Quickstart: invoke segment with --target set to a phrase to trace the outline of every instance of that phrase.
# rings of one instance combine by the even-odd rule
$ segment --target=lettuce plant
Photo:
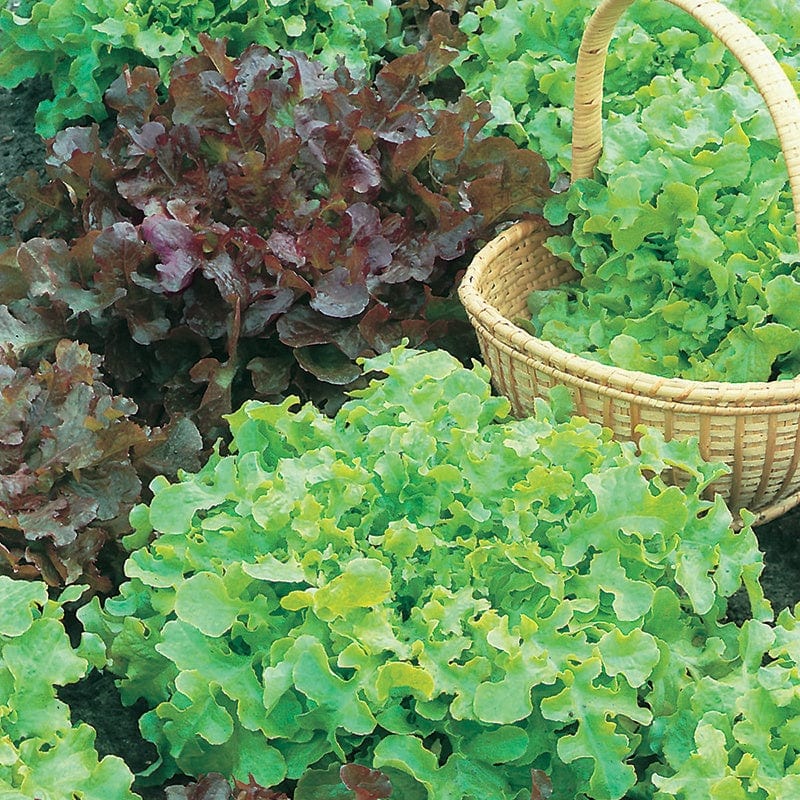
[[[292,794],[292,800],[380,800],[391,797],[395,790],[385,773],[355,764],[346,764],[337,770],[329,770],[321,779],[318,771],[314,773],[310,780],[301,780]],[[250,775],[247,783],[235,779],[232,790],[227,779],[219,773],[209,773],[196,782],[183,786],[167,786],[167,800],[291,800],[287,794],[279,790],[263,787]]]
[[[678,785],[680,753],[692,748],[691,692],[740,670],[748,635],[725,620],[726,598],[744,584],[757,621],[772,618],[757,581],[763,562],[751,529],[734,532],[724,503],[702,499],[702,491],[722,469],[700,460],[695,443],[669,443],[643,428],[639,451],[579,417],[561,423],[544,404],[535,418],[511,420],[508,400],[493,396],[485,367],[466,368],[443,351],[422,352],[398,348],[365,364],[383,376],[356,392],[332,419],[292,398],[274,406],[252,401],[227,417],[233,436],[230,455],[214,454],[200,472],[152,482],[153,500],[132,510],[126,584],[102,606],[96,598],[78,613],[87,630],[102,637],[125,703],[148,702],[140,729],[161,753],[153,778],[208,770],[273,787],[285,778],[299,779],[298,790],[328,785],[343,761],[383,771],[403,800],[525,799],[549,795],[606,800],[652,795],[651,771]],[[660,474],[673,469],[685,475],[686,489],[666,485]]]
[[[35,371],[22,366],[11,352],[0,350],[0,555],[1,571],[23,578],[43,577],[48,584],[87,582],[99,590],[111,590],[110,578],[99,570],[95,560],[106,542],[127,531],[127,514],[139,498],[141,482],[131,461],[133,449],[148,446],[148,432],[129,418],[137,410],[131,401],[113,394],[100,378],[97,358],[83,345],[64,340],[57,344],[53,362],[43,360]],[[5,307],[0,307],[0,320],[13,319]]]
[[[798,731],[800,704],[797,697],[798,675],[798,621],[796,613],[785,609],[773,627],[752,619],[743,624],[730,666],[720,673],[698,676],[680,697],[675,713],[657,723],[655,732],[666,763],[653,769],[652,782],[657,788],[653,800],[691,800],[700,796],[737,800],[754,797],[776,800],[795,797],[800,789],[800,737]]]
[[[581,271],[580,284],[532,296],[530,304],[537,332],[568,350],[629,369],[699,380],[758,381],[792,377],[800,370],[800,338],[797,310],[800,293],[800,261],[785,163],[768,113],[742,72],[736,72],[716,88],[679,74],[655,80],[637,94],[641,105],[611,132],[597,179],[580,180],[545,211],[552,223],[572,222],[571,232],[550,240],[549,247]]]
[[[0,7],[0,86],[12,88],[34,75],[46,75],[52,83],[53,96],[41,103],[37,112],[37,129],[42,136],[51,136],[68,122],[89,116],[99,121],[107,117],[102,95],[126,64],[155,66],[166,81],[174,58],[200,51],[199,36],[226,37],[237,55],[254,42],[276,51],[287,47],[315,55],[331,67],[341,59],[356,75],[367,75],[383,53],[398,53],[414,42],[406,42],[409,27],[403,23],[417,21],[420,10],[403,12],[388,0],[285,0],[261,3],[257,0],[132,0],[98,0],[88,3],[71,0],[23,0],[12,7]]]
[[[74,602],[82,593],[84,587],[71,587],[63,592],[59,603],[49,599],[44,582],[24,582],[1,575],[0,580],[0,606],[3,610],[0,626],[0,795],[11,800],[137,800],[131,790],[133,776],[120,758],[111,755],[100,759],[94,747],[95,731],[84,723],[72,724],[68,707],[56,698],[56,687],[76,682],[85,675],[88,667],[103,662],[102,650],[90,636],[75,650],[62,624],[63,603]]]
[[[176,415],[193,415],[208,442],[219,434],[219,417],[249,397],[275,398],[290,389],[323,402],[360,377],[354,358],[383,351],[403,338],[446,344],[466,356],[476,352],[475,338],[451,290],[465,260],[502,222],[540,209],[549,193],[547,168],[540,158],[503,138],[479,136],[489,111],[464,97],[448,107],[427,100],[421,90],[456,54],[436,40],[423,51],[394,60],[371,83],[355,79],[343,68],[331,71],[297,53],[276,56],[262,47],[250,47],[238,60],[226,56],[223,43],[204,39],[205,54],[175,64],[167,98],[160,102],[158,73],[142,67],[123,74],[110,88],[106,100],[117,112],[117,132],[103,145],[95,128],[69,128],[54,139],[48,159],[53,180],[42,188],[22,182],[16,189],[28,199],[19,222],[22,233],[39,232],[0,264],[0,300],[17,300],[20,315],[86,343],[102,357],[105,376],[117,391],[136,400],[142,418],[155,426]]]

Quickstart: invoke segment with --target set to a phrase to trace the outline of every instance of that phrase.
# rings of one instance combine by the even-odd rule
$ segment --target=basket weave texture
[[[460,298],[476,331],[482,352],[497,390],[509,397],[516,415],[531,413],[536,397],[546,397],[550,388],[559,385],[570,387],[578,414],[610,428],[618,438],[636,441],[640,423],[661,430],[667,439],[697,436],[703,457],[729,465],[731,473],[710,487],[721,494],[735,515],[743,507],[757,514],[756,524],[772,519],[800,503],[800,380],[740,383],[702,382],[656,376],[601,364],[570,353],[527,333],[511,321],[527,315],[527,298],[532,291],[551,288],[579,277],[572,267],[556,258],[545,247],[545,240],[556,232],[542,219],[522,221],[493,239],[473,260],[459,289]],[[699,20],[726,45],[741,62],[763,96],[775,122],[786,159],[799,229],[800,219],[800,101],[775,58],[743,22],[715,0],[669,0]],[[606,53],[617,21],[634,0],[606,0],[596,9],[585,30],[577,62],[574,125],[572,179],[592,175],[601,151],[601,100]]]

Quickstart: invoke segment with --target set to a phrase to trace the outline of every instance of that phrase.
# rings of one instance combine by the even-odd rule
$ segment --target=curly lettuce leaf
[[[99,658],[91,636],[85,637],[76,651],[72,645],[62,623],[63,609],[61,603],[77,601],[85,587],[73,587],[62,594],[61,602],[48,599],[46,585],[42,582],[17,581],[2,574],[0,578],[0,598],[5,620],[0,631],[0,704],[4,712],[0,718],[0,793],[9,797],[31,800],[57,800],[69,796],[90,800],[112,797],[116,800],[135,800],[139,797],[131,792],[133,777],[124,762],[117,756],[99,757],[94,745],[96,732],[86,723],[72,724],[68,707],[56,698],[56,687],[73,683],[84,677],[90,664],[98,667],[105,659]]]
[[[290,397],[279,406],[250,401],[227,417],[233,436],[230,455],[215,454],[198,473],[152,481],[153,502],[134,508],[125,583],[118,598],[93,602],[78,612],[88,631],[103,639],[126,701],[145,700],[142,733],[160,749],[154,777],[214,771],[271,786],[292,778],[309,797],[316,788],[338,798],[332,765],[352,762],[385,772],[404,797],[459,798],[495,793],[526,800],[547,783],[530,770],[542,768],[553,787],[603,800],[620,800],[647,780],[637,761],[658,732],[656,720],[673,713],[681,693],[698,674],[724,676],[736,661],[737,630],[725,622],[726,598],[745,584],[756,616],[771,618],[756,581],[763,563],[751,530],[733,531],[725,505],[702,499],[703,490],[719,471],[701,460],[693,443],[667,443],[654,432],[644,432],[642,455],[582,419],[556,422],[550,409],[528,420],[511,420],[508,401],[493,395],[485,367],[466,369],[444,351],[421,352],[399,348],[364,363],[379,376],[353,394],[332,419]],[[685,488],[668,487],[659,475],[670,468],[685,473]]]
[[[420,8],[404,11],[386,0],[378,2],[334,0],[308,3],[295,0],[277,3],[261,3],[249,0],[234,3],[133,0],[101,0],[89,4],[66,0],[47,0],[37,3],[25,1],[0,10],[0,85],[11,88],[36,75],[48,76],[54,89],[52,98],[42,101],[37,111],[37,130],[42,136],[51,137],[68,122],[89,117],[101,122],[108,115],[102,97],[124,66],[155,66],[166,81],[175,58],[200,53],[202,35],[227,39],[236,55],[255,42],[272,50],[297,49],[314,56],[333,68],[341,59],[354,74],[366,77],[384,54],[405,52],[424,34],[424,21],[433,11],[423,15]]]
[[[139,418],[156,428],[166,419],[190,417],[209,446],[226,431],[219,418],[248,398],[275,399],[294,393],[336,410],[346,389],[362,380],[355,359],[385,351],[403,339],[446,346],[465,358],[478,353],[475,337],[453,292],[466,261],[502,225],[520,214],[540,212],[550,192],[547,167],[540,157],[501,138],[481,135],[489,110],[463,96],[447,106],[427,99],[423,91],[457,55],[437,37],[426,48],[390,62],[370,81],[290,51],[280,55],[253,45],[236,59],[226,54],[226,42],[201,36],[203,54],[174,65],[168,100],[162,97],[163,84],[154,68],[137,67],[115,79],[107,99],[118,115],[116,131],[106,145],[95,128],[69,127],[54,138],[48,160],[53,186],[73,202],[72,234],[62,239],[62,207],[53,209],[54,238],[36,237],[15,248],[16,264],[9,263],[9,298],[22,346],[47,345],[53,324],[62,335],[83,341],[103,357],[103,372],[116,390],[137,402]],[[31,187],[28,218],[47,204],[50,188],[38,193]],[[12,324],[0,311],[0,329]]]

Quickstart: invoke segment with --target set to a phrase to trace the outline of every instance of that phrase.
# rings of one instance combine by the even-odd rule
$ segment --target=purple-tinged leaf
[[[257,782],[252,774],[249,774],[247,783],[237,780],[234,781],[233,795],[232,800],[289,800],[288,796],[284,793],[261,785]]]
[[[236,61],[236,81],[243,91],[249,94],[256,93],[260,98],[266,79],[282,67],[282,61],[275,53],[264,47],[252,46],[246,49]]]
[[[40,573],[51,585],[84,581],[103,591],[111,587],[109,582],[92,565],[100,549],[139,498],[141,483],[130,461],[132,451],[149,449],[149,431],[133,423],[129,417],[138,410],[130,400],[114,395],[100,380],[97,357],[93,357],[86,346],[65,340],[56,345],[54,361],[41,361],[36,372],[21,365],[13,353],[0,351],[0,504],[0,550],[7,563],[4,569],[22,577]]]
[[[21,528],[29,532],[26,536],[33,541],[47,537],[57,546],[69,544],[77,538],[79,529],[83,528],[96,519],[97,505],[90,498],[69,498],[62,496],[57,499],[42,503],[35,509],[17,511],[16,516]]]
[[[158,101],[157,88],[161,80],[156,69],[137,65],[132,71],[126,68],[119,77],[112,82],[104,96],[106,104],[117,112],[117,125],[122,128],[134,130],[148,124]]]
[[[166,426],[151,432],[148,441],[148,445],[134,450],[135,464],[138,474],[146,470],[154,476],[160,474],[171,478],[177,475],[179,468],[188,472],[197,471],[200,467],[199,456],[203,448],[203,440],[197,427],[188,417],[179,417]],[[137,451],[142,450],[141,456]]]
[[[54,298],[62,289],[71,284],[71,263],[69,257],[69,246],[62,240],[36,237],[21,245],[17,251],[17,261],[27,284],[30,297],[47,296]]]
[[[230,326],[230,306],[223,298],[215,285],[211,282],[202,277],[197,277],[183,295],[184,305],[184,319],[189,329],[200,336],[210,339],[218,339],[225,336]]]
[[[226,54],[227,39],[214,39],[208,36],[205,32],[200,32],[198,39],[205,54],[211,61],[226,82],[230,82],[236,79],[237,75],[237,69],[233,60]]]
[[[380,211],[376,206],[363,202],[355,202],[346,209],[343,221],[349,223],[348,237],[354,241],[368,239],[374,236],[382,234],[382,223]]]
[[[231,307],[235,307],[237,303],[244,304],[250,302],[250,289],[247,278],[229,253],[224,250],[213,252],[217,231],[208,231],[202,239],[201,247],[206,255],[202,265],[202,271],[204,276],[215,283],[221,298]]]
[[[167,786],[165,792],[167,800],[232,800],[232,792],[231,787],[227,780],[220,773],[208,773],[200,778],[197,782],[190,783],[184,786]]]
[[[296,305],[279,319],[276,327],[281,342],[293,348],[330,343],[338,333],[350,325],[348,323],[331,318],[307,306]]]
[[[166,130],[162,122],[145,122],[140,128],[130,130],[129,134],[131,142],[127,151],[128,156],[152,156],[164,143],[166,135]]]
[[[257,357],[249,361],[247,365],[255,391],[262,397],[276,397],[284,394],[287,390],[291,381],[292,369],[292,360],[286,358],[272,357]]]
[[[207,68],[194,71],[207,59],[197,58],[176,65],[175,71],[178,79],[170,82],[170,94],[173,104],[173,120],[175,124],[224,134],[231,133],[232,125],[228,115],[228,109],[232,99],[231,89],[224,77],[207,62]],[[192,74],[191,80],[185,79],[181,80],[182,75]]]
[[[59,236],[66,235],[73,231],[76,225],[76,212],[69,189],[66,184],[56,181],[43,185],[38,173],[34,170],[28,170],[22,175],[14,178],[8,182],[8,191],[22,203],[22,208],[13,219],[14,227],[22,239],[31,238],[46,220],[46,234]]]
[[[297,267],[301,266],[305,263],[305,259],[298,250],[297,241],[295,237],[288,233],[276,230],[272,232],[266,242],[266,244],[270,251],[285,264]]]
[[[16,371],[9,363],[0,361],[0,397],[3,401],[0,405],[0,447],[14,447],[23,443],[24,439],[24,425],[31,415],[32,409],[32,403],[42,390],[36,383],[30,381],[30,372],[24,369]],[[2,451],[0,451],[0,465],[3,459]]]
[[[467,36],[452,21],[450,12],[455,12],[460,15],[464,12],[463,0],[437,0],[437,4],[444,10],[437,10],[431,16],[428,23],[429,34],[435,39],[438,37],[449,46],[461,50],[467,42]]]
[[[550,188],[550,172],[547,164],[533,152],[519,149],[510,140],[499,137],[492,137],[471,143],[466,155],[461,174],[467,181],[465,190],[475,212],[481,215],[485,225],[492,225],[501,220],[518,217],[525,214],[541,214],[545,200],[552,195]]]
[[[333,318],[347,318],[356,316],[365,310],[370,301],[370,295],[365,284],[352,282],[349,271],[344,267],[337,267],[324,274],[315,283],[315,296],[310,300],[310,305],[313,309]]]
[[[407,339],[412,347],[417,347],[429,340],[429,333],[432,326],[426,319],[393,319],[387,306],[375,304],[364,316],[359,323],[359,331],[372,350],[377,353],[383,353],[400,344],[403,340]]]
[[[188,287],[195,272],[203,266],[200,244],[194,232],[182,222],[159,215],[146,217],[142,223],[141,228],[145,240],[153,249],[161,260],[156,266],[161,285],[166,292],[177,293]]]
[[[543,770],[537,769],[531,769],[532,787],[532,791],[531,800],[550,800],[553,794],[553,788],[551,780],[547,774]]]
[[[92,244],[92,256],[98,268],[93,277],[93,283],[96,288],[95,311],[103,310],[113,305],[128,295],[134,275],[142,265],[153,257],[152,251],[141,239],[135,226],[128,222],[119,222],[105,228],[99,232]]]
[[[307,97],[316,97],[328,92],[336,92],[339,87],[335,78],[319,61],[309,59],[307,55],[297,51],[285,54],[287,64],[285,76],[289,84],[300,99]]]
[[[519,156],[513,145],[479,145],[481,128],[489,119],[488,107],[463,97],[443,106],[428,101],[419,87],[437,79],[458,53],[444,42],[459,35],[442,17],[432,40],[421,51],[387,64],[373,82],[352,77],[343,66],[333,71],[297,52],[273,53],[254,45],[237,58],[228,56],[224,41],[203,40],[204,53],[176,61],[172,68],[167,100],[152,69],[128,69],[109,89],[108,103],[117,113],[116,132],[103,144],[96,129],[70,129],[51,145],[52,203],[31,201],[30,225],[41,214],[41,234],[66,230],[63,244],[31,245],[22,253],[23,269],[0,259],[0,279],[7,273],[18,304],[0,320],[6,327],[52,320],[59,334],[89,342],[101,355],[110,383],[136,400],[140,418],[154,428],[187,414],[209,445],[220,425],[213,417],[258,394],[293,392],[335,405],[334,395],[358,376],[352,361],[408,336],[416,344],[441,341],[477,355],[475,336],[447,319],[426,320],[427,296],[450,296],[465,261],[508,215],[539,209],[525,182],[536,173],[535,155]],[[509,180],[509,190],[494,200],[492,181]],[[501,170],[527,164],[524,181]],[[65,221],[64,197],[75,213]]]
[[[99,128],[94,124],[92,127],[69,127],[59,132],[52,142],[46,163],[60,172],[64,172],[70,176],[70,184],[74,192],[80,197],[84,196],[91,184],[94,161],[94,155],[99,148]]]
[[[222,415],[232,413],[232,385],[236,372],[237,366],[235,362],[230,362],[221,363],[218,359],[209,357],[201,360],[193,366],[190,372],[191,380],[195,383],[205,385],[205,390],[194,416],[199,428],[205,432],[207,436],[213,431],[216,436],[223,434],[223,426]]]
[[[418,87],[427,84],[443,69],[453,62],[458,55],[458,51],[445,45],[439,40],[430,43],[414,53],[402,56],[391,61],[379,71],[375,79],[375,87],[385,102],[393,107],[402,101],[407,102],[416,95]]]
[[[339,348],[330,344],[299,348],[295,349],[295,357],[302,368],[323,382],[341,386],[349,385],[360,377],[361,371]]]
[[[271,292],[265,291],[261,297],[246,308],[242,315],[242,327],[241,336],[246,337],[259,337],[277,319],[281,318],[295,303],[295,292],[290,289],[278,289]]]
[[[46,345],[51,345],[63,337],[63,328],[48,314],[48,310],[21,306],[16,307],[13,315],[6,305],[0,305],[0,342],[18,355],[22,355],[33,349]]]
[[[104,272],[109,273],[109,282],[113,281],[118,284],[128,279],[151,253],[142,240],[136,227],[129,222],[123,221],[104,228],[93,241],[92,255],[101,268],[94,276],[94,283],[101,284],[105,277]]]
[[[362,194],[366,195],[381,186],[381,174],[379,166],[375,159],[364,153],[354,145],[350,145],[346,150],[342,166],[346,178],[344,185]]]
[[[0,474],[0,503],[10,504],[35,488],[38,478],[27,465],[21,465],[16,472],[8,474]],[[19,440],[9,442],[0,440],[0,446],[17,445],[23,443],[21,434]],[[0,453],[0,465],[4,459]]]
[[[254,777],[250,775],[247,783],[235,779],[233,789],[226,779],[219,773],[207,773],[196,782],[181,786],[172,786],[166,787],[166,800],[290,800],[286,794],[263,786],[257,783]]]

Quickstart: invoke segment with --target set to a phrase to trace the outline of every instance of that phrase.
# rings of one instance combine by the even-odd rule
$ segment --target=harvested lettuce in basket
[[[594,179],[581,179],[549,202],[544,214],[553,225],[564,226],[565,234],[549,239],[548,248],[574,265],[581,274],[580,283],[531,295],[529,305],[536,334],[569,351],[608,364],[670,377],[736,382],[784,379],[800,374],[800,261],[786,166],[773,123],[761,96],[735,60],[709,34],[683,40],[696,42],[682,68],[637,87],[637,75],[632,73],[630,95],[621,100],[619,85],[613,102],[607,104],[603,155]],[[796,86],[800,47],[794,39],[768,35],[768,43]],[[788,12],[773,0],[775,31]]]

